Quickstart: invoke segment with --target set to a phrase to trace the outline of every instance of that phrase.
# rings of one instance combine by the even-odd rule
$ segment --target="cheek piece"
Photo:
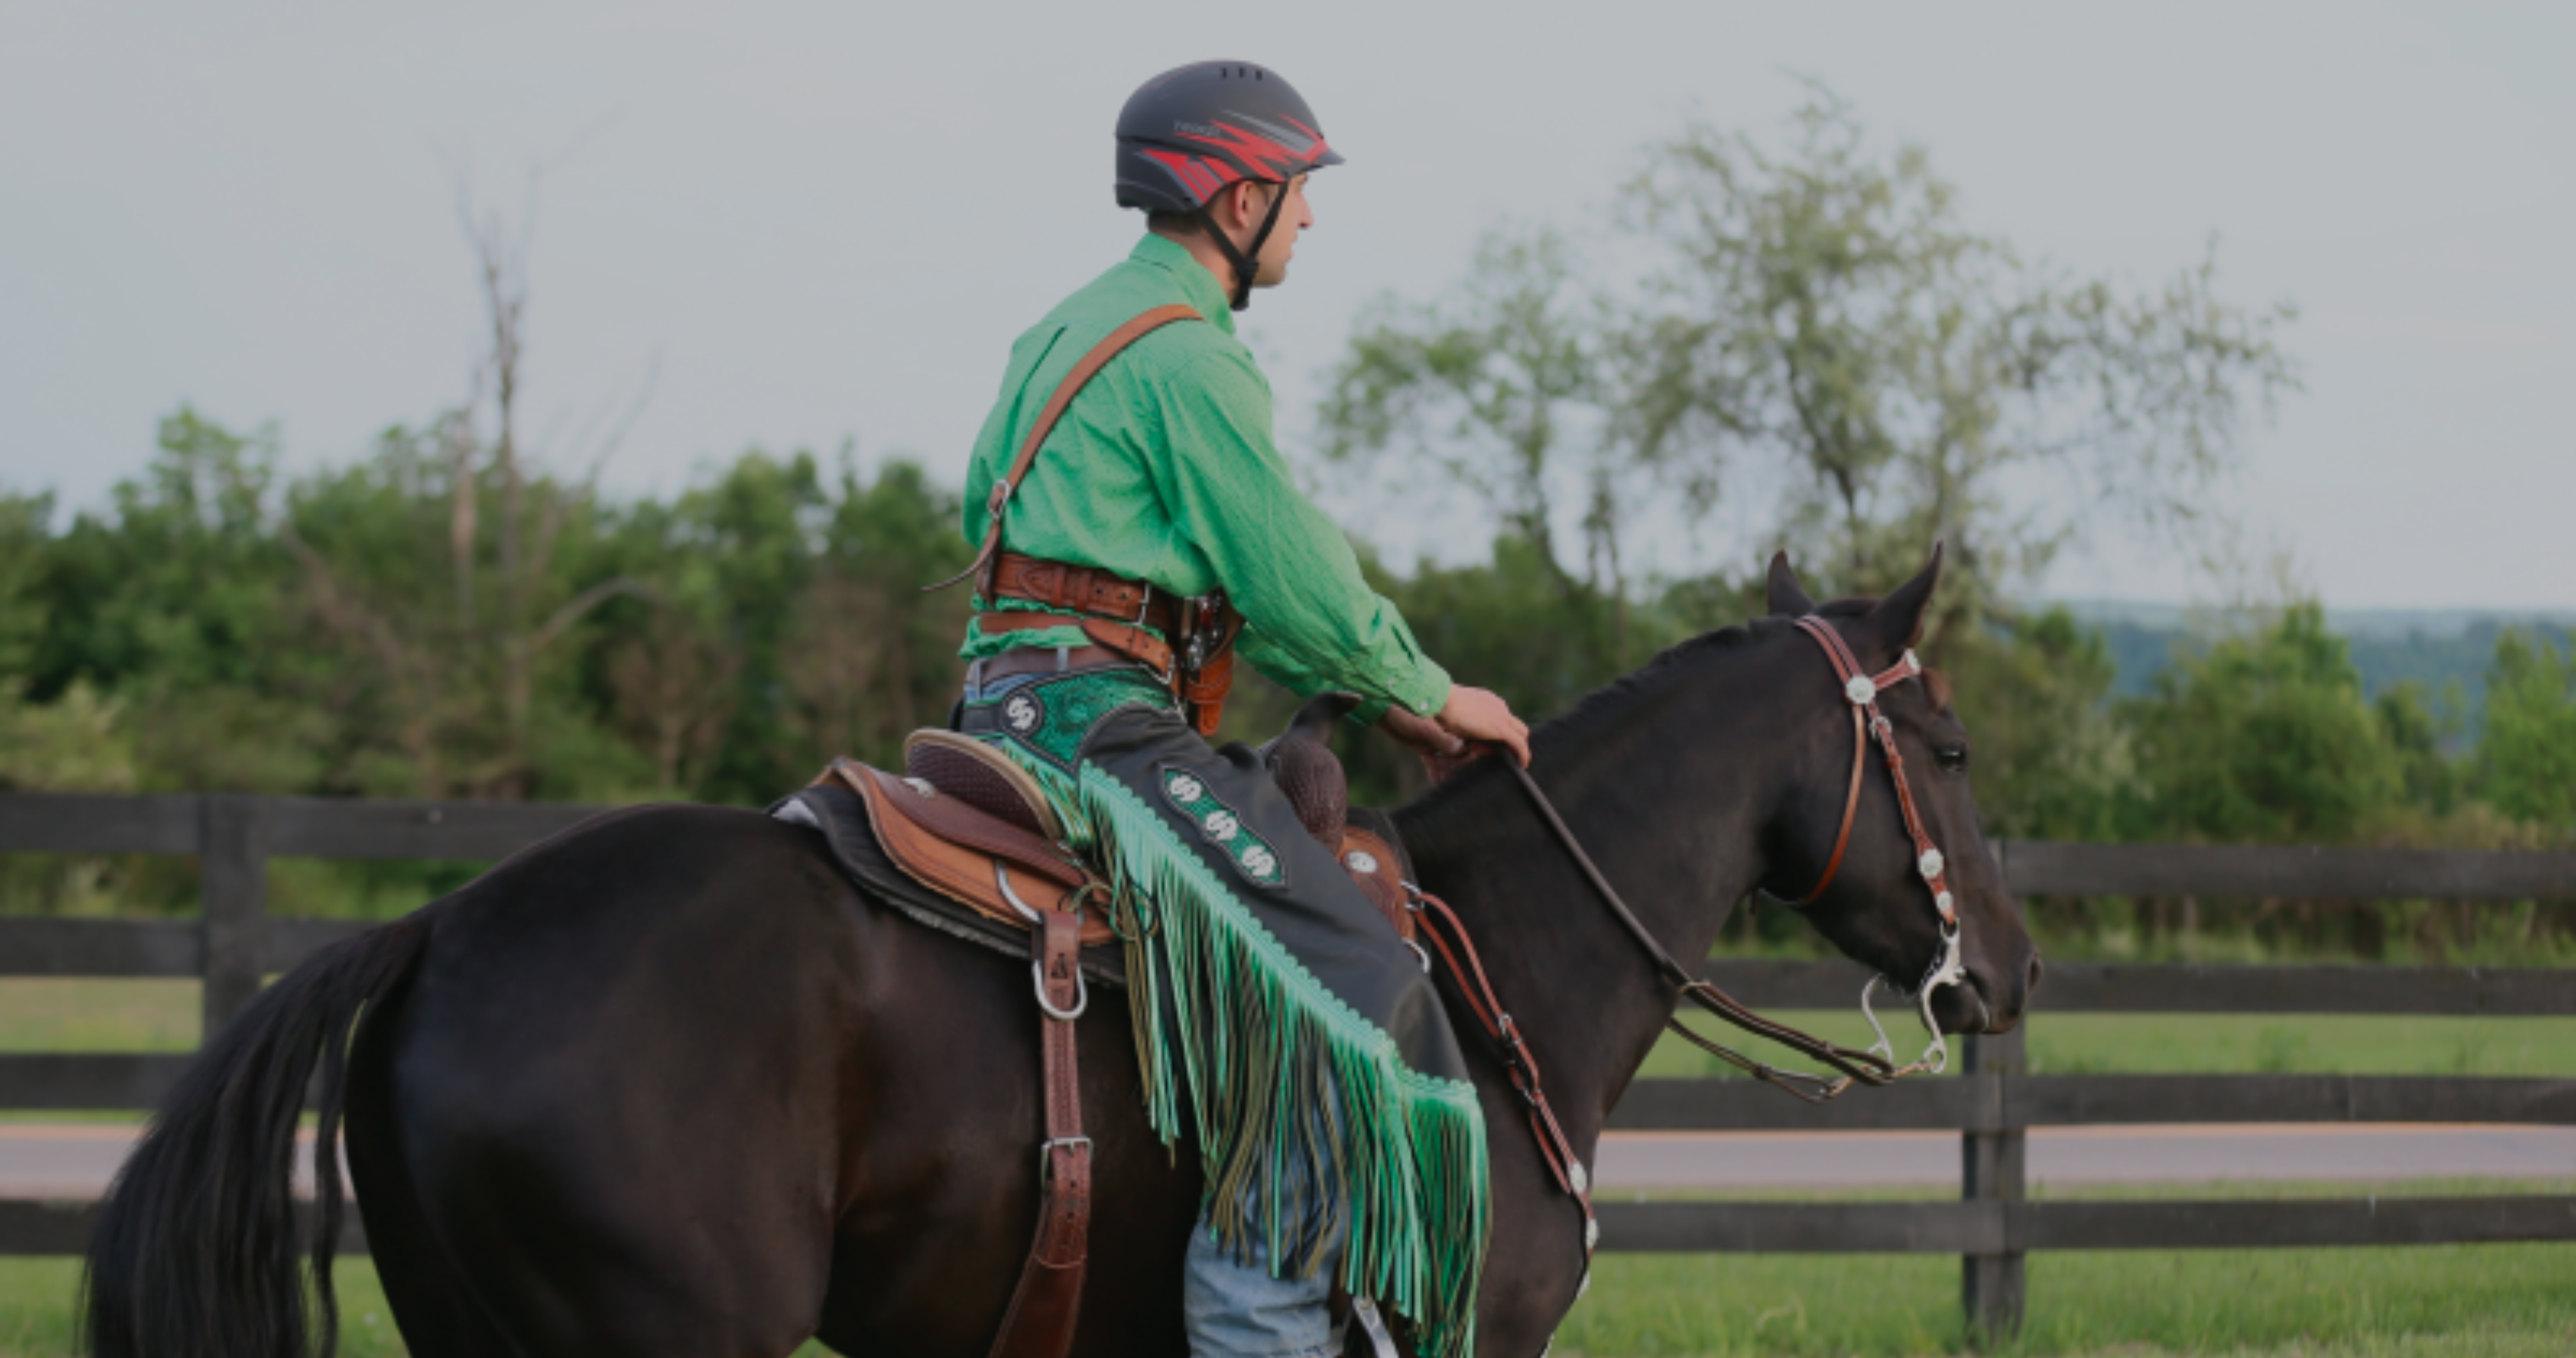
[[[1924,668],[1909,648],[1894,666],[1876,675],[1866,674],[1846,643],[1824,620],[1811,614],[1795,624],[1818,643],[1835,670],[1852,713],[1854,736],[1853,763],[1840,828],[1821,876],[1808,894],[1783,904],[1800,908],[1817,900],[1832,882],[1849,844],[1863,778],[1867,750],[1874,736],[1896,792],[1900,811],[1916,855],[1915,867],[1925,882],[1939,919],[1940,946],[1921,980],[1909,990],[1880,975],[1873,975],[1862,991],[1861,1008],[1877,1039],[1869,1051],[1893,1059],[1892,1044],[1870,1003],[1879,984],[1914,1000],[1931,1043],[1916,1065],[1935,1075],[1947,1068],[1946,1042],[1931,1011],[1937,988],[1962,984],[1966,978],[1959,920],[1953,895],[1946,884],[1946,859],[1928,833],[1912,793],[1891,724],[1878,707],[1878,694],[1895,684],[1919,678]]]

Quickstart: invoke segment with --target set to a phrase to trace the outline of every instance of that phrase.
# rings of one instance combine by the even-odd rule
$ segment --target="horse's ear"
[[[1802,617],[1814,612],[1816,606],[1807,594],[1790,563],[1786,551],[1776,551],[1768,567],[1766,595],[1766,605],[1771,616]]]
[[[1936,542],[1930,561],[1917,575],[1881,599],[1866,617],[1865,628],[1891,654],[1912,647],[1920,640],[1931,601],[1936,591],[1942,568],[1944,552],[1943,544]]]

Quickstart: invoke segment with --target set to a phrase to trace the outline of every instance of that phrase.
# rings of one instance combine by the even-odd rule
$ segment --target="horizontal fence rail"
[[[2517,1195],[2336,1200],[2117,1201],[2019,1202],[1994,1199],[1911,1203],[1601,1203],[1602,1248],[1642,1252],[1905,1252],[1985,1256],[2040,1249],[2224,1249],[2576,1241],[2576,1195]]]
[[[1603,1249],[1653,1252],[1933,1252],[1962,1256],[1962,1298],[1973,1334],[2015,1330],[2023,1308],[2023,1259],[2030,1249],[2246,1248],[2576,1240],[2576,1196],[2518,1196],[2215,1202],[2026,1201],[2025,1141],[2029,1127],[2173,1124],[2467,1122],[2576,1126],[2576,1079],[2317,1075],[2026,1075],[2023,1033],[1961,1041],[1962,1075],[1871,1090],[1816,1108],[1742,1080],[1644,1080],[1625,1093],[1610,1127],[1630,1131],[1954,1131],[1962,1136],[1964,1198],[1948,1202],[1602,1202]],[[270,857],[497,861],[607,808],[530,804],[374,801],[208,795],[109,797],[0,792],[0,852],[195,855],[204,863],[198,920],[0,919],[0,977],[202,977],[210,1032],[273,976],[368,923],[268,916],[264,876]],[[2112,896],[2494,902],[2576,900],[2576,855],[2014,842],[1993,845],[2012,892],[2024,898]],[[2446,967],[2141,965],[2052,962],[2043,991],[2045,1012],[2562,1016],[2576,1014],[2576,971]],[[164,1054],[0,1054],[0,1110],[149,1110],[194,1058]],[[1722,959],[1708,964],[1710,978],[1748,1004],[1767,1009],[1843,1009],[1855,1002],[1867,973],[1846,962]],[[0,1201],[0,1255],[79,1253],[95,1220],[95,1204]],[[354,1221],[343,1246],[365,1248]]]

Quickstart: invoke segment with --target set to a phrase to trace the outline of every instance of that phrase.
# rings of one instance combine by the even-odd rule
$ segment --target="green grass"
[[[0,1358],[66,1358],[73,1353],[74,1298],[80,1267],[78,1260],[63,1258],[0,1258]],[[350,1260],[333,1270],[343,1316],[339,1352],[347,1358],[397,1358],[405,1352],[371,1263]]]
[[[181,1052],[193,1050],[199,1044],[201,987],[194,979],[14,978],[0,980],[0,1052]]]
[[[2029,1315],[2023,1340],[2003,1352],[2056,1355],[2258,1354],[2343,1355],[2564,1355],[2576,1351],[2576,1245],[2548,1244],[2301,1251],[2095,1252],[2036,1254],[2028,1262]],[[1609,1358],[1948,1354],[1964,1348],[1955,1259],[1914,1256],[1617,1256],[1603,1256],[1592,1288],[1560,1331],[1558,1352]]]
[[[2268,1358],[2554,1358],[2576,1352],[2576,1245],[2488,1245],[2319,1251],[2098,1252],[2038,1254],[2029,1261],[2030,1316],[2024,1338],[2001,1353],[2096,1358],[2152,1358],[2167,1354],[2264,1355]],[[1906,1358],[1962,1351],[1956,1260],[1922,1256],[1604,1256],[1591,1287],[1560,1331],[1556,1354],[1594,1358],[1810,1358]],[[0,1259],[0,1358],[55,1358],[70,1354],[75,1261]],[[370,1266],[352,1261],[337,1270],[344,1311],[341,1352],[355,1358],[387,1358],[404,1353]]]
[[[2263,1073],[2302,1072],[2370,1074],[2576,1076],[2576,1017],[2501,1018],[2392,1015],[2309,1016],[2042,1014],[2029,1023],[2026,1058],[2033,1073]],[[1651,1055],[1641,1075],[1674,1078],[1730,1074],[1730,1067],[1668,1035]],[[1871,1035],[1855,1011],[1783,1011],[1772,1016],[1826,1038],[1865,1047]],[[1900,1055],[1909,1059],[1921,1049],[1924,1035],[1911,1016],[1895,1015],[1887,1023]],[[1787,1063],[1782,1054],[1748,1040],[1731,1044],[1757,1057]]]

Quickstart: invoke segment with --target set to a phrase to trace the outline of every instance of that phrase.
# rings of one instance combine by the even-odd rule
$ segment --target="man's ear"
[[[1917,575],[1881,599],[1863,621],[1864,631],[1882,646],[1885,654],[1892,657],[1920,641],[1929,605],[1936,591],[1943,564],[1944,544],[1936,542],[1929,563]]]
[[[1816,607],[1791,566],[1785,550],[1777,551],[1769,564],[1766,588],[1766,606],[1771,616],[1802,617],[1813,613]]]

